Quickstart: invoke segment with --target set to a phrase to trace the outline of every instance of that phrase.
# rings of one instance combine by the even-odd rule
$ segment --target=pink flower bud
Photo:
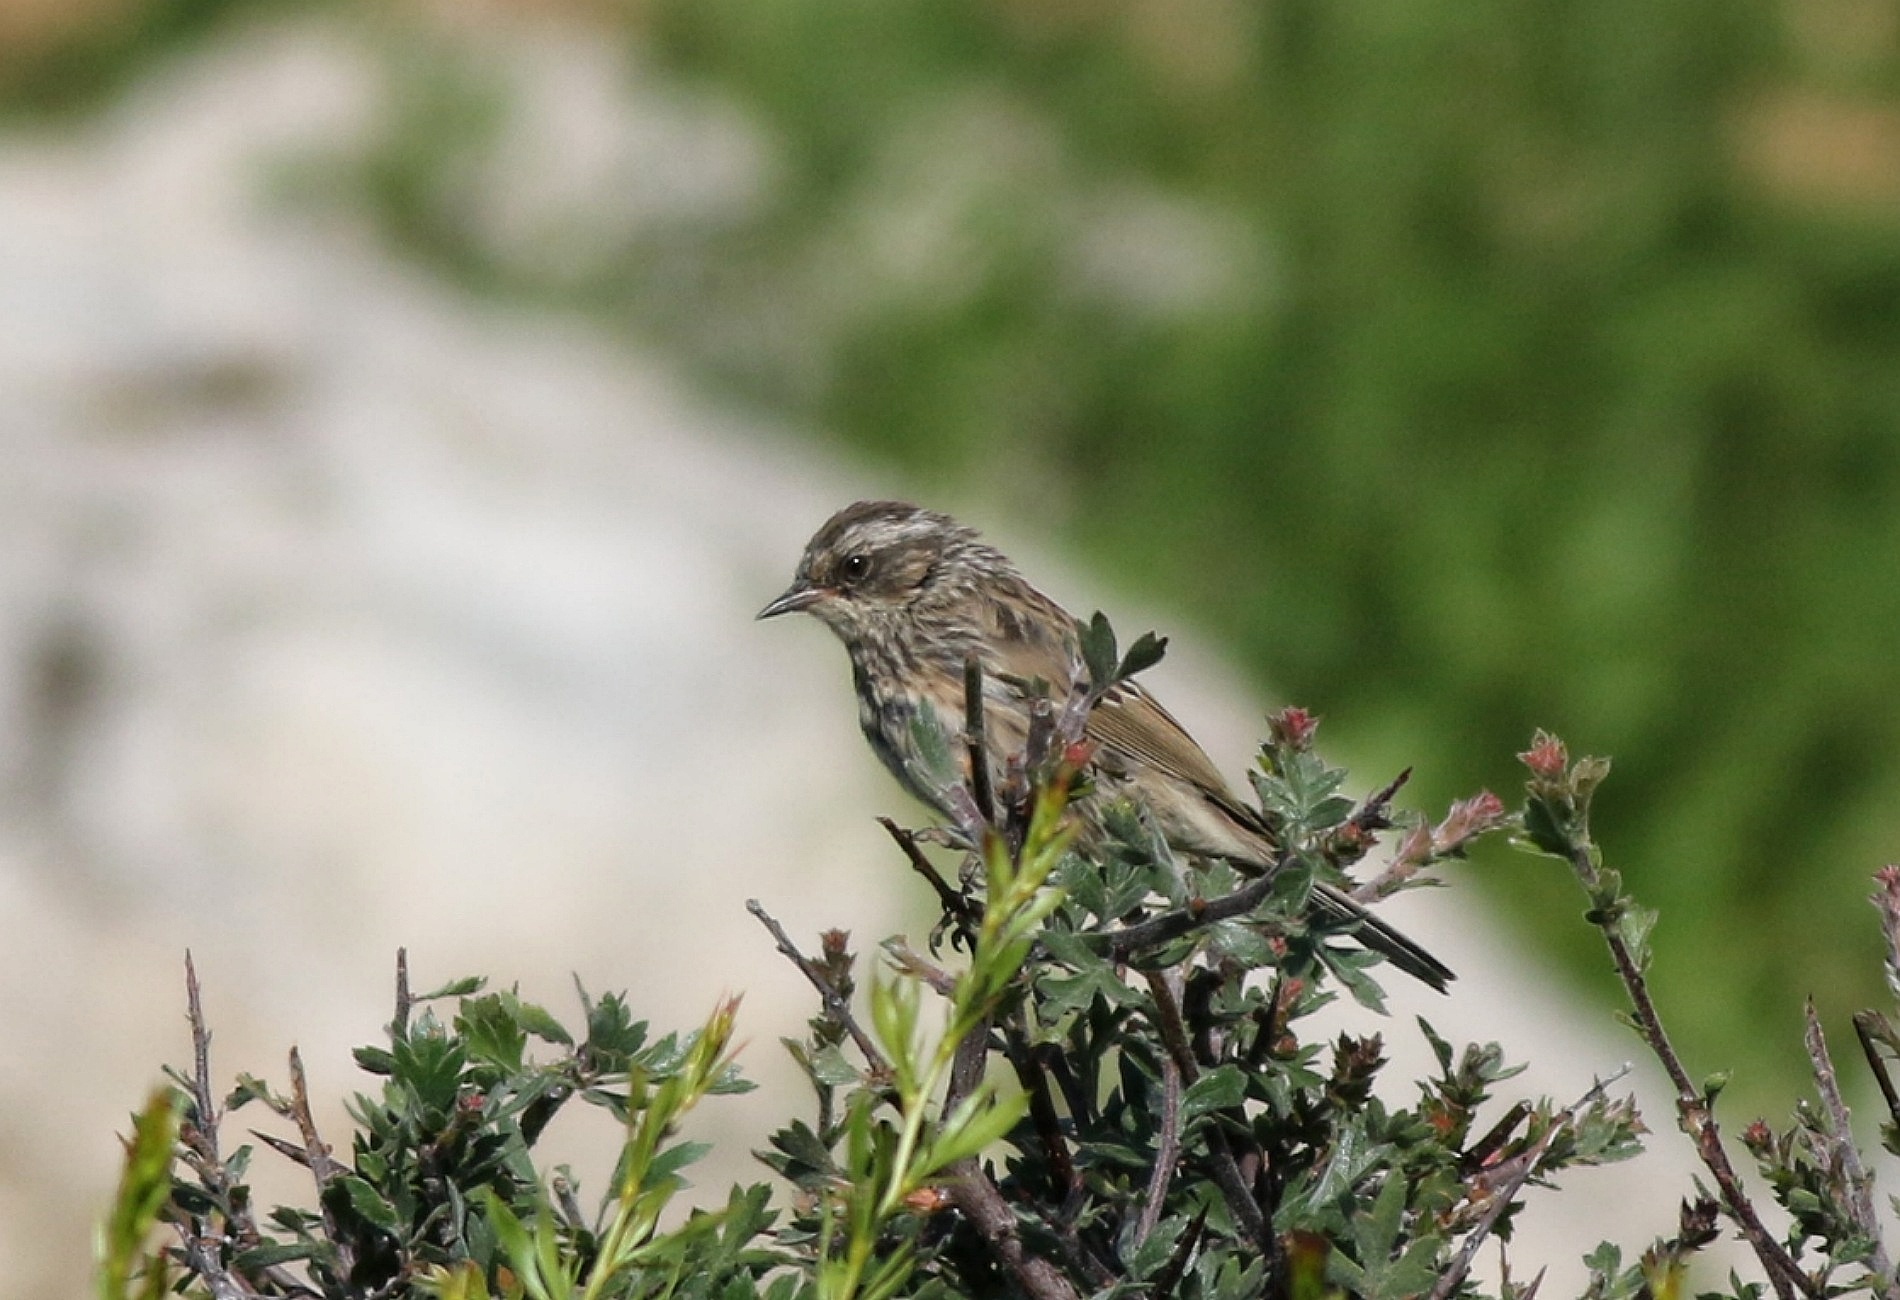
[[[1310,748],[1313,737],[1320,720],[1305,709],[1295,706],[1289,706],[1268,718],[1269,731],[1274,741],[1285,748],[1298,752],[1303,752]]]
[[[1446,817],[1432,833],[1432,847],[1438,854],[1449,854],[1457,852],[1473,839],[1499,826],[1506,819],[1506,810],[1501,800],[1490,791],[1482,791],[1474,797],[1454,803]]]
[[[1540,729],[1534,735],[1532,747],[1517,756],[1537,778],[1548,780],[1555,780],[1563,775],[1568,766],[1567,750],[1562,741],[1553,735]]]

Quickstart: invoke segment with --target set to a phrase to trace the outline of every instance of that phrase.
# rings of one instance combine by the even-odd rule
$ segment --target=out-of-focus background
[[[810,1009],[738,905],[757,894],[799,933],[845,924],[868,943],[916,918],[868,815],[901,807],[857,745],[841,658],[816,629],[747,624],[828,510],[867,491],[922,496],[981,522],[1069,601],[1180,634],[1159,683],[1235,774],[1266,699],[1321,712],[1327,749],[1369,782],[1411,764],[1415,807],[1518,781],[1512,756],[1539,724],[1618,761],[1597,828],[1637,893],[1662,909],[1655,986],[1696,1070],[1734,1067],[1738,1116],[1785,1109],[1797,1090],[1799,1005],[1811,993],[1831,1029],[1884,995],[1866,878],[1900,843],[1900,10],[1887,0],[1450,0],[1374,6],[1295,0],[1009,0],[908,6],[855,1],[0,0],[0,885],[10,926],[0,961],[0,1292],[80,1295],[86,1225],[112,1172],[112,1130],[166,1060],[183,1060],[179,953],[197,951],[224,1071],[270,1072],[299,1040],[326,1095],[363,1084],[342,1067],[386,1015],[392,951],[408,943],[423,982],[480,969],[559,1007],[570,970],[681,1026],[730,986],[749,990],[754,1072],[784,1084],[771,1043]],[[1563,986],[1609,1005],[1603,964],[1557,869],[1498,850],[1407,914],[1473,976],[1440,1025],[1538,1050]],[[1635,1045],[1582,1035],[1537,1083],[1572,1096]],[[1660,1232],[1685,1184],[1656,1177],[1655,1213],[1631,1232]],[[786,1113],[780,1091],[738,1127]]]

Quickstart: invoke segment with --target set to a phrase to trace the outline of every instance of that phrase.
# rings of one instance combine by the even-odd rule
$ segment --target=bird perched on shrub
[[[883,763],[911,793],[947,816],[955,817],[920,745],[916,719],[928,709],[940,720],[959,718],[964,710],[966,661],[980,664],[991,753],[1019,753],[1029,739],[1031,700],[1038,689],[1064,692],[1079,672],[1081,627],[1073,616],[1023,578],[1008,558],[949,516],[902,502],[871,501],[852,504],[833,515],[808,542],[790,588],[760,611],[760,619],[797,611],[810,613],[836,633],[849,652],[863,733]],[[1187,855],[1227,860],[1249,875],[1271,871],[1278,855],[1263,818],[1235,797],[1201,746],[1145,689],[1124,680],[1105,693],[1087,717],[1085,734],[1094,745],[1090,772],[1109,795],[1127,798],[1142,811],[1172,848]],[[1326,883],[1314,887],[1310,905],[1322,919],[1351,925],[1360,941],[1409,974],[1442,991],[1453,974],[1425,950]],[[1083,812],[1082,839],[1101,836],[1100,820]]]

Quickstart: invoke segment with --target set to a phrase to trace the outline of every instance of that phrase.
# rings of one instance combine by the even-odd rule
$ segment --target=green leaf
[[[393,1082],[409,1090],[419,1105],[438,1114],[445,1114],[455,1103],[467,1057],[461,1042],[450,1040],[432,1016],[425,1015],[412,1028],[412,1033],[392,1043]]]
[[[681,1142],[660,1152],[651,1162],[646,1181],[646,1185],[654,1185],[701,1159],[713,1149],[711,1144],[703,1142]]]
[[[1450,1042],[1439,1035],[1424,1017],[1418,1016],[1415,1021],[1428,1042],[1438,1063],[1440,1074],[1450,1073],[1454,1056],[1454,1050]]]
[[[1081,651],[1094,689],[1105,689],[1115,681],[1118,664],[1116,638],[1105,615],[1098,610],[1080,631]]]
[[[1041,1002],[1041,1013],[1044,1018],[1054,1020],[1070,1014],[1085,1012],[1099,1001],[1114,1008],[1137,1005],[1140,999],[1111,968],[1099,962],[1072,976],[1042,974],[1035,983]]]
[[[463,1001],[455,1020],[455,1028],[465,1044],[471,1059],[489,1064],[505,1071],[519,1071],[524,1064],[528,1036],[518,1022],[512,998],[505,994],[489,994]]]
[[[233,1260],[233,1267],[241,1272],[249,1272],[279,1265],[311,1259],[321,1253],[318,1244],[309,1240],[283,1243],[267,1243],[252,1247],[238,1253]]]
[[[544,1008],[536,1004],[517,1000],[511,994],[508,1000],[512,1007],[516,1023],[526,1032],[545,1041],[571,1047],[574,1041],[571,1034]]]
[[[1168,1264],[1173,1256],[1176,1244],[1191,1222],[1190,1217],[1179,1215],[1164,1215],[1141,1244],[1131,1251],[1124,1251],[1124,1258],[1131,1280],[1144,1281]]]
[[[1215,956],[1228,958],[1249,969],[1256,969],[1271,965],[1276,961],[1276,954],[1271,944],[1256,927],[1239,920],[1229,920],[1216,923],[1205,930],[1209,952]]]
[[[987,1086],[964,1100],[944,1122],[916,1176],[920,1179],[927,1178],[959,1160],[979,1155],[1010,1132],[1027,1112],[1027,1097],[1019,1093],[1001,1097]]]
[[[623,995],[609,994],[589,1006],[587,1017],[588,1031],[586,1050],[589,1056],[597,1059],[603,1068],[622,1069],[645,1046],[648,1029],[646,1022],[633,1019]]]
[[[133,1117],[133,1132],[117,1194],[99,1235],[99,1294],[102,1300],[124,1300],[129,1294],[130,1279],[145,1261],[144,1243],[170,1193],[173,1153],[180,1125],[173,1093],[163,1089],[153,1092],[144,1109]],[[162,1273],[162,1263],[146,1265]]]
[[[1359,1182],[1392,1158],[1394,1150],[1389,1145],[1368,1140],[1359,1121],[1355,1121],[1338,1130],[1325,1163],[1309,1175],[1310,1187],[1305,1197],[1306,1206],[1320,1206],[1349,1195]],[[1299,1212],[1299,1198],[1288,1196],[1282,1214],[1291,1223]]]
[[[795,1120],[788,1126],[772,1134],[768,1140],[774,1151],[760,1154],[767,1164],[783,1176],[802,1185],[809,1179],[820,1177],[828,1181],[836,1175],[836,1168],[829,1150],[810,1127],[802,1121]]]
[[[1205,1073],[1186,1089],[1181,1102],[1181,1121],[1184,1126],[1207,1114],[1240,1106],[1246,1098],[1247,1078],[1238,1066],[1227,1063]]]
[[[454,980],[434,990],[414,997],[411,1001],[419,1003],[449,998],[461,998],[480,991],[486,984],[486,978],[471,976]]]
[[[399,1230],[400,1220],[394,1208],[379,1192],[363,1179],[354,1175],[344,1174],[335,1179],[330,1186],[341,1190],[352,1210],[369,1223],[388,1232],[395,1233]]]
[[[1524,833],[1531,845],[1541,852],[1560,858],[1568,858],[1572,846],[1571,831],[1568,820],[1552,801],[1540,795],[1533,795],[1528,799],[1523,816]]]
[[[845,1087],[859,1083],[863,1077],[861,1071],[846,1058],[840,1046],[830,1045],[812,1054],[806,1064],[807,1071],[815,1082],[832,1087]]]
[[[1616,922],[1616,931],[1623,940],[1640,970],[1648,968],[1650,957],[1648,939],[1659,917],[1656,911],[1625,900],[1622,912]]]
[[[1386,1009],[1383,990],[1366,969],[1384,960],[1379,955],[1364,949],[1343,949],[1322,945],[1317,950],[1320,960],[1348,991],[1356,1002],[1372,1011],[1384,1013]]]
[[[1352,1232],[1362,1264],[1370,1268],[1376,1263],[1382,1263],[1391,1255],[1399,1237],[1401,1221],[1406,1201],[1406,1190],[1403,1177],[1394,1173],[1388,1174],[1369,1208],[1354,1218]]]
[[[383,1076],[392,1074],[396,1068],[393,1054],[386,1049],[370,1046],[355,1048],[353,1055],[356,1064],[367,1073]],[[240,1076],[240,1087],[227,1104],[233,1108],[253,1099],[262,1099],[267,1093],[259,1091],[246,1090],[245,1085],[249,1076]]]
[[[872,983],[870,999],[874,1030],[890,1061],[899,1090],[908,1097],[914,1096],[919,1086],[923,1063],[919,1060],[918,1025],[920,1006],[917,984],[913,980],[875,978]]]
[[[1584,757],[1576,761],[1571,772],[1571,783],[1580,809],[1586,813],[1596,788],[1611,773],[1611,759],[1600,757]]]
[[[1160,662],[1164,656],[1168,642],[1166,637],[1158,637],[1152,631],[1143,633],[1129,649],[1121,661],[1116,675],[1118,679],[1125,679],[1152,667]]]

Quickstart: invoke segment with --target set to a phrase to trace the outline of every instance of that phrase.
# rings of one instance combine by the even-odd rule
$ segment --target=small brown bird
[[[845,643],[852,665],[862,730],[877,756],[908,791],[947,816],[954,816],[918,747],[913,718],[932,708],[948,735],[964,712],[964,664],[972,656],[982,665],[986,718],[993,754],[1020,753],[1028,737],[1032,683],[1045,684],[1060,699],[1079,670],[1079,625],[1072,615],[1025,580],[1007,558],[950,517],[901,502],[874,501],[849,505],[826,522],[808,543],[791,586],[759,613],[759,619],[805,610],[827,625]],[[1260,815],[1235,798],[1208,756],[1179,723],[1138,684],[1123,681],[1101,700],[1087,719],[1086,736],[1096,744],[1091,769],[1103,791],[1130,799],[1144,811],[1171,847],[1186,854],[1227,860],[1251,875],[1270,870],[1277,853]],[[1314,888],[1311,906],[1322,918],[1350,923],[1361,943],[1440,992],[1454,974],[1426,951],[1327,884]]]

